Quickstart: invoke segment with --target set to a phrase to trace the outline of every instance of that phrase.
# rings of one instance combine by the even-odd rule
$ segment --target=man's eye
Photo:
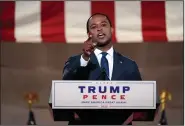
[[[96,26],[92,26],[91,29],[97,28],[96,27]]]
[[[102,24],[102,26],[106,26],[108,24]]]

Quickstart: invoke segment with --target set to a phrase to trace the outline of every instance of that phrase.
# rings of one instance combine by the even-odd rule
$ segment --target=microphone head
[[[97,45],[97,43],[93,42],[93,46],[96,47]]]

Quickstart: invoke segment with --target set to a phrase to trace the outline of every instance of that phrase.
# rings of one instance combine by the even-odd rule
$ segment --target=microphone
[[[106,80],[106,77],[110,80],[106,72],[105,68],[101,68],[101,72],[97,80]]]
[[[110,81],[109,77],[106,72],[105,68],[103,68],[101,69],[104,79],[102,80],[106,80],[106,76]]]
[[[92,42],[93,44],[94,49],[97,45],[97,42]],[[92,39],[92,33],[89,33],[89,39]]]
[[[94,49],[97,45],[97,41],[96,44],[94,41],[93,44]]]

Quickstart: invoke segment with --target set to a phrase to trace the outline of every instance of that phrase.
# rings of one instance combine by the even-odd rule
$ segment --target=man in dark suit
[[[63,74],[63,80],[101,80],[101,75],[103,70],[105,73],[105,80],[141,80],[140,72],[139,71],[136,62],[122,55],[114,50],[112,42],[112,36],[113,30],[111,22],[109,18],[105,14],[96,13],[89,18],[87,22],[87,26],[88,40],[84,42],[83,47],[83,53],[69,58],[64,67]],[[125,110],[121,113],[120,110],[110,110],[109,112],[101,110],[102,111],[90,110],[76,110],[76,112],[80,117],[79,124],[102,124],[106,125],[110,124],[114,125],[115,124],[121,124],[126,121],[128,117],[133,113],[129,110]],[[78,124],[72,118],[69,124]],[[129,121],[127,124],[131,124]]]

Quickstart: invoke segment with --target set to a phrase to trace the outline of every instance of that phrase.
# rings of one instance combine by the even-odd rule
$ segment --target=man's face
[[[97,46],[103,46],[109,44],[111,41],[112,35],[112,31],[113,29],[111,27],[109,22],[105,16],[101,15],[95,15],[90,19],[89,24],[89,34],[93,35],[92,36],[92,41],[97,43]]]

